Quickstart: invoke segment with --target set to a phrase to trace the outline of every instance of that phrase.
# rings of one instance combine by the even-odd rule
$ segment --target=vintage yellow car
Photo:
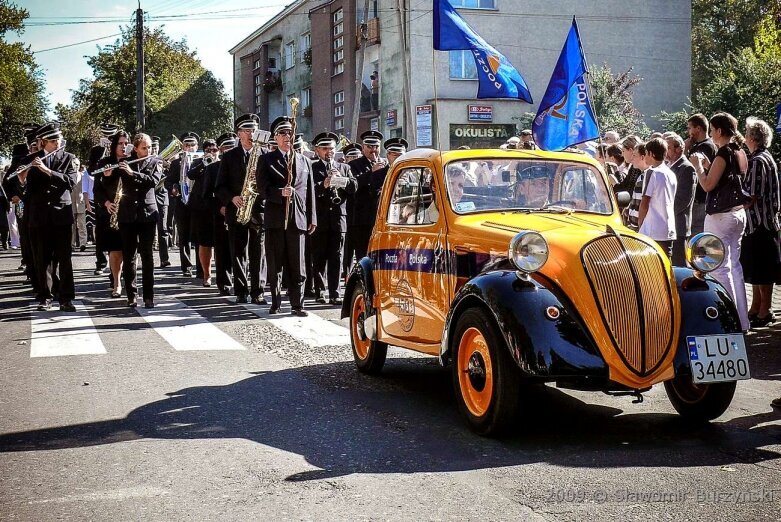
[[[508,427],[524,404],[523,382],[551,382],[563,388],[635,395],[638,401],[653,384],[663,383],[675,410],[691,419],[705,421],[718,417],[730,406],[737,380],[749,378],[748,361],[735,307],[724,288],[706,274],[721,264],[724,246],[717,237],[701,233],[688,244],[689,267],[674,267],[654,241],[625,227],[602,167],[585,154],[532,151],[464,150],[443,152],[419,148],[400,157],[385,178],[368,255],[359,261],[347,278],[342,317],[349,317],[353,353],[358,370],[369,374],[381,371],[389,344],[438,357],[442,365],[451,365],[457,400],[469,426],[478,433],[491,436]]]

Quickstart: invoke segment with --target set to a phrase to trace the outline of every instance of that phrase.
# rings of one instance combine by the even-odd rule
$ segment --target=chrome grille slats
[[[671,348],[673,331],[671,291],[664,265],[653,247],[633,237],[604,236],[587,244],[581,252],[582,261],[605,326],[613,341],[617,352],[632,371],[641,376],[647,375],[656,369]]]

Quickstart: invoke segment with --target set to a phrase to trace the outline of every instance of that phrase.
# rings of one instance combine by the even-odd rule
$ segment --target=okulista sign
[[[473,148],[494,148],[499,146],[516,133],[516,126],[513,124],[450,124],[450,149],[454,149],[464,145]]]

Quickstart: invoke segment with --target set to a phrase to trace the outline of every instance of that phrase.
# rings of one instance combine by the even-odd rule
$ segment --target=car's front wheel
[[[666,393],[675,410],[683,417],[694,422],[706,422],[721,416],[728,408],[734,395],[736,387],[736,382],[727,382],[698,384],[692,382],[691,376],[681,375],[664,383]]]
[[[367,305],[365,292],[363,284],[359,282],[355,286],[351,299],[350,330],[352,349],[357,369],[363,373],[376,374],[380,372],[385,362],[387,354],[387,343],[370,339],[366,336],[364,323],[367,318]]]
[[[488,436],[499,434],[507,429],[517,417],[520,401],[521,379],[520,371],[510,356],[503,340],[496,332],[495,323],[483,309],[475,308],[465,311],[459,318],[452,337],[453,363],[453,381],[460,410],[466,418],[470,428],[478,434]]]

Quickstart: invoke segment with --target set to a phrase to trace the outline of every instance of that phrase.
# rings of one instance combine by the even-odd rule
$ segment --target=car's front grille
[[[631,237],[608,236],[597,239],[586,245],[581,252],[583,264],[606,328],[611,336],[617,352],[632,371],[641,377],[647,375],[655,370],[672,347],[674,326],[672,318],[673,310],[671,289],[665,267],[656,250],[646,243]]]

